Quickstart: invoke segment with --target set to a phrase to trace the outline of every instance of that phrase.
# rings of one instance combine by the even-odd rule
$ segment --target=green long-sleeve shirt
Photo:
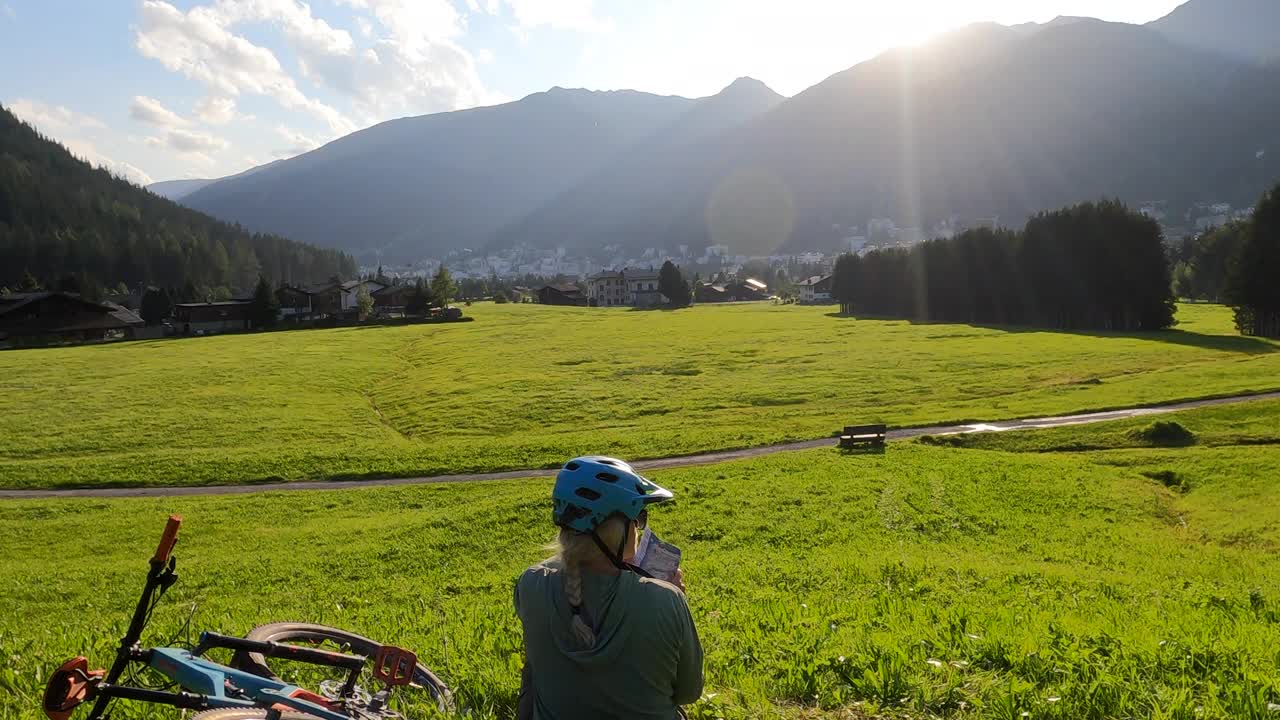
[[[523,624],[529,689],[534,694],[534,717],[538,720],[602,720],[610,718],[669,720],[678,716],[677,706],[698,700],[703,688],[702,649],[683,593],[670,584],[623,571],[620,575],[583,574],[583,610],[596,632],[596,643],[590,650],[580,646],[572,633],[570,607],[563,590],[560,566],[550,561],[527,569],[516,583],[514,598],[516,611]]]

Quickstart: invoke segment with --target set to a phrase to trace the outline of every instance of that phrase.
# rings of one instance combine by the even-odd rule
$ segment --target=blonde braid
[[[566,596],[573,610],[571,625],[573,633],[581,645],[587,648],[594,647],[596,638],[593,630],[582,615],[585,611],[582,607],[582,577],[579,557],[565,558],[564,569],[564,588]]]
[[[582,566],[586,560],[601,552],[590,535],[577,533],[562,527],[555,547],[557,560],[561,570],[563,587],[566,598],[574,610],[571,622],[571,628],[576,639],[586,648],[594,647],[596,639],[595,633],[588,620],[589,615],[583,606],[582,587]],[[621,518],[615,516],[601,524],[596,530],[602,541],[609,547],[614,547],[621,542],[627,526]]]

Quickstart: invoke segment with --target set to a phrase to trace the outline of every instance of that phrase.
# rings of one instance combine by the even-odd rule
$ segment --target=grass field
[[[850,717],[1275,719],[1280,690],[1280,401],[1166,414],[1193,433],[1194,445],[1175,448],[1146,447],[1140,422],[981,437],[982,448],[895,443],[882,455],[817,450],[662,473],[654,478],[677,491],[677,501],[653,515],[655,529],[685,549],[690,602],[707,652],[707,696],[695,707],[694,718]],[[344,626],[413,647],[455,687],[475,718],[509,717],[518,683],[520,635],[509,601],[513,579],[549,538],[549,480],[501,482],[204,498],[18,501],[0,503],[0,718],[34,719],[44,675],[65,657],[87,651],[98,662],[108,657],[124,623],[166,512],[187,517],[179,550],[181,580],[156,616],[156,640],[175,632],[194,604],[196,627],[240,634],[262,621],[301,619]],[[1160,479],[1178,473],[1176,488]]]
[[[322,330],[0,353],[0,487],[42,487],[238,483],[278,480],[402,476],[549,466],[586,450],[642,458],[821,437],[846,423],[882,421],[897,425],[1010,418],[1280,388],[1280,345],[1235,335],[1226,308],[1182,305],[1177,331],[1136,335],[1042,332],[829,317],[830,309],[756,304],[648,312],[516,305],[479,305],[469,310],[478,321],[465,324]]]

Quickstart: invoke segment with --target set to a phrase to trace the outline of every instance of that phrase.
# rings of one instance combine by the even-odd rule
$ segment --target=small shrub
[[[1185,477],[1171,470],[1164,470],[1141,473],[1146,477],[1161,483],[1165,486],[1178,492],[1184,493],[1190,490],[1190,484]]]
[[[1134,439],[1150,445],[1162,447],[1179,447],[1193,445],[1196,441],[1196,435],[1176,421],[1157,421],[1146,427],[1131,431],[1130,436]]]
[[[968,443],[962,435],[954,434],[949,435],[922,435],[917,438],[918,443],[930,446],[959,448],[966,447]]]

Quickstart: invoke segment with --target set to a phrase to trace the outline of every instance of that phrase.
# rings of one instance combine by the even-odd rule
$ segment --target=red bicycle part
[[[68,720],[76,707],[91,697],[94,691],[105,675],[105,670],[89,670],[86,657],[79,656],[66,662],[55,671],[47,683],[42,705],[44,713],[51,720]]]
[[[413,651],[388,645],[379,647],[375,655],[373,671],[374,677],[389,686],[406,686],[412,683],[417,663],[417,656]]]

